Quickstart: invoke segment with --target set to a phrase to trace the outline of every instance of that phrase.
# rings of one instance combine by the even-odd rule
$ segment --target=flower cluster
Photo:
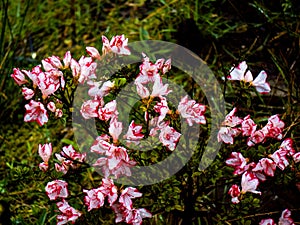
[[[295,225],[295,224],[292,218],[291,217],[291,211],[287,209],[285,209],[282,213],[280,219],[279,217],[278,225]],[[275,221],[272,219],[264,219],[260,221],[259,225],[276,225]]]
[[[129,224],[138,225],[142,223],[142,218],[149,218],[153,215],[144,208],[137,209],[133,208],[132,199],[137,198],[143,195],[137,189],[132,187],[128,187],[121,191],[120,195],[118,195],[118,190],[111,179],[102,178],[102,186],[97,188],[89,190],[82,190],[86,195],[84,199],[85,205],[89,206],[88,207],[88,211],[91,211],[93,209],[97,209],[104,205],[104,202],[106,197],[111,207],[116,215],[115,222],[118,223],[124,221]]]
[[[296,163],[300,162],[300,152],[296,152],[292,145],[293,143],[292,139],[286,138],[281,144],[278,150],[268,156],[268,158],[265,157],[260,159],[257,163],[253,162],[249,162],[250,160],[246,158],[239,152],[232,152],[230,156],[226,161],[226,165],[234,168],[234,175],[242,175],[242,182],[241,180],[242,192],[239,188],[235,183],[229,190],[228,194],[232,197],[231,201],[236,204],[240,202],[241,195],[250,192],[260,194],[256,189],[260,182],[266,181],[266,176],[273,177],[277,168],[284,170],[290,163],[287,157],[288,157]]]
[[[275,138],[281,141],[282,137],[282,133],[284,126],[284,122],[280,120],[279,115],[273,115],[268,119],[268,123],[263,127],[257,131],[257,125],[250,117],[250,115],[248,115],[242,119],[234,115],[238,109],[234,108],[225,118],[218,133],[218,141],[221,142],[221,141],[227,144],[234,144],[234,138],[241,134],[244,136],[248,137],[247,142],[247,146],[253,146],[259,143],[262,143],[266,141],[266,138]]]
[[[83,83],[96,78],[96,72],[97,64],[94,60],[100,60],[100,55],[97,49],[93,47],[86,47],[87,53],[91,56],[89,57],[82,56],[78,61],[74,59],[69,51],[66,53],[62,61],[58,56],[52,56],[42,60],[42,64],[34,67],[31,71],[14,68],[11,77],[13,78],[17,85],[22,86],[22,93],[25,99],[31,101],[25,105],[26,112],[24,118],[24,122],[31,122],[36,121],[41,126],[48,122],[49,117],[48,113],[52,113],[54,117],[59,118],[63,116],[63,103],[69,107],[73,104],[67,89],[65,89],[66,81],[72,81],[68,88],[75,86],[79,83]],[[127,46],[128,39],[125,39],[124,35],[112,37],[110,43],[105,36],[102,37],[103,43],[102,55],[109,54],[129,55],[130,52]],[[96,96],[102,96],[108,92],[114,83],[108,82],[102,86],[102,89],[98,89],[100,84],[90,82],[89,84],[91,87],[89,93]],[[71,71],[71,76],[67,76],[67,70]]]
[[[84,198],[84,203],[87,207],[87,212],[104,206],[105,198],[116,215],[115,223],[122,222],[136,225],[141,224],[143,218],[148,218],[152,216],[145,208],[133,208],[132,200],[143,195],[136,188],[130,187],[119,189],[110,177],[118,178],[122,176],[131,176],[131,167],[138,164],[128,156],[128,147],[132,144],[139,145],[144,136],[151,136],[157,138],[161,144],[171,151],[175,150],[181,136],[181,133],[171,126],[171,119],[181,117],[191,126],[195,124],[206,124],[205,112],[207,107],[183,95],[176,109],[172,111],[168,105],[168,94],[172,92],[168,84],[164,82],[163,77],[171,68],[171,59],[159,59],[154,63],[142,52],[142,63],[139,67],[139,72],[134,82],[137,93],[141,98],[144,120],[144,124],[139,124],[134,120],[130,121],[126,130],[124,128],[125,124],[119,121],[119,114],[117,101],[106,97],[115,87],[115,79],[99,81],[96,73],[99,62],[103,63],[102,59],[107,55],[108,61],[114,57],[131,55],[128,45],[128,40],[124,35],[114,36],[110,41],[102,35],[102,56],[95,47],[85,47],[89,57],[82,56],[78,61],[72,57],[70,51],[66,52],[62,60],[57,56],[52,56],[42,60],[42,64],[35,67],[30,71],[15,68],[11,76],[19,86],[22,86],[22,94],[29,103],[25,105],[26,112],[24,118],[25,123],[35,121],[41,126],[47,123],[49,119],[49,114],[55,118],[66,117],[70,116],[69,112],[72,105],[76,88],[80,84],[87,84],[89,99],[83,102],[80,109],[80,114],[85,120],[96,119],[107,125],[104,132],[97,137],[90,148],[90,152],[96,157],[93,166],[102,170],[103,177],[101,186],[88,190],[83,188]],[[69,196],[68,183],[60,179],[56,179],[47,183],[45,190],[49,199],[55,201],[60,213],[57,217],[58,224],[73,223],[82,213],[70,206],[67,200]],[[54,169],[64,177],[70,169],[74,170],[86,163],[87,153],[76,152],[72,145],[62,147],[61,153],[54,153],[55,158]],[[43,172],[49,171],[49,162],[53,152],[51,143],[40,145],[38,151],[43,161],[38,165]],[[125,139],[125,145],[120,139]]]
[[[57,225],[62,225],[67,223],[70,222],[74,223],[81,215],[81,212],[80,212],[69,205],[67,201],[65,200],[69,195],[68,188],[67,190],[68,183],[62,180],[53,180],[55,181],[48,182],[45,189],[48,196],[50,200],[55,200],[59,198],[61,201],[57,202],[56,204],[61,214],[57,215]]]
[[[262,94],[266,94],[270,92],[271,91],[270,86],[266,81],[267,75],[265,71],[263,70],[259,73],[257,77],[253,80],[253,78],[252,74],[250,70],[247,70],[247,66],[248,67],[245,61],[243,61],[236,67],[232,67],[230,70],[230,75],[228,76],[227,77],[228,80],[235,80],[242,81],[246,83],[249,83],[250,86],[254,86],[258,92]]]

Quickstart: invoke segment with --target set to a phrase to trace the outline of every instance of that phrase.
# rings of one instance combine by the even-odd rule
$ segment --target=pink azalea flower
[[[181,134],[178,132],[173,128],[169,126],[164,126],[161,130],[160,134],[159,135],[159,139],[163,145],[167,147],[168,149],[172,151],[175,150],[178,141],[179,141]]]
[[[99,154],[105,155],[110,148],[111,148],[111,144],[109,143],[110,137],[107,135],[101,135],[103,136],[98,136],[91,147],[91,152],[95,152]]]
[[[289,164],[289,162],[286,157],[287,153],[287,152],[280,148],[280,149],[276,151],[271,155],[270,156],[275,163],[278,168],[282,170],[284,170]]]
[[[280,219],[279,217],[278,225],[293,225],[295,224],[292,218],[290,218],[291,214],[291,212],[287,209],[285,209],[282,213]],[[276,225],[276,224],[273,219],[264,219],[258,224],[261,225]]]
[[[71,58],[70,62],[70,66],[72,73],[73,77],[78,79],[80,75],[81,69],[81,68],[79,64],[75,59]]]
[[[234,68],[232,66],[230,74],[227,78],[229,80],[236,80],[243,81],[247,83],[248,81],[250,84],[250,85],[254,86],[259,93],[264,94],[269,93],[271,89],[270,90],[270,86],[266,81],[267,75],[265,71],[261,71],[255,79],[253,81],[253,78],[252,73],[246,68],[248,67],[245,61],[242,61],[238,66]]]
[[[82,84],[86,81],[91,79],[95,79],[97,78],[96,73],[97,64],[95,63],[91,57],[86,57],[82,56],[79,60],[78,63],[80,66],[80,72],[78,82]]]
[[[63,62],[64,64],[64,68],[69,68],[71,61],[72,58],[71,55],[70,51],[67,51],[64,56]]]
[[[14,68],[13,70],[13,74],[11,74],[11,76],[14,80],[17,85],[19,85],[19,86],[28,82],[25,77],[24,73],[21,72],[18,68]]]
[[[143,99],[149,97],[150,93],[148,89],[140,83],[136,83],[137,92],[139,96]]]
[[[293,147],[293,140],[291,138],[287,138],[281,143],[280,148],[281,150],[286,152],[286,154],[293,156],[296,152],[294,148]]]
[[[272,219],[264,219],[260,221],[259,225],[276,225],[275,221]]]
[[[117,119],[112,119],[110,122],[109,130],[109,134],[112,136],[114,144],[115,143],[119,140],[118,139],[120,134],[121,134],[123,127],[122,122],[118,122]]]
[[[226,78],[229,80],[237,80],[247,82],[251,82],[253,79],[252,73],[246,68],[248,67],[245,61],[242,61],[237,67],[233,67],[229,70],[231,71],[229,76]]]
[[[298,152],[294,154],[293,157],[294,162],[296,163],[300,162],[300,152]]]
[[[61,162],[61,165],[57,164],[56,162],[55,167],[55,168],[58,172],[62,172],[65,174],[66,174],[70,166],[71,167],[74,169],[78,168],[79,165],[78,162],[84,162],[86,158],[86,153],[80,153],[75,151],[72,145],[68,145],[70,146],[64,146],[60,154],[55,154],[56,158]]]
[[[138,125],[135,124],[133,120],[132,120],[130,124],[127,132],[124,136],[124,138],[125,138],[127,142],[131,143],[132,142],[136,144],[145,136],[141,133],[142,131],[142,126]]]
[[[263,129],[266,129],[267,131],[267,132],[266,136],[268,137],[275,138],[279,140],[282,139],[282,132],[285,125],[283,121],[281,121],[278,115],[273,115],[268,119],[268,123],[266,125]]]
[[[164,74],[168,72],[171,68],[171,59],[170,59],[166,60],[166,61],[162,68],[162,73]]]
[[[234,136],[235,138],[240,132],[240,128],[235,127],[243,122],[243,120],[238,117],[234,115],[238,109],[234,108],[233,109],[230,113],[226,115],[225,120],[222,122],[220,130],[219,130],[217,138],[218,138],[218,142],[224,141],[222,142],[226,143],[233,144],[234,140]]]
[[[55,200],[58,198],[67,198],[69,194],[67,189],[68,183],[62,180],[53,180],[55,181],[48,182],[45,188],[47,196],[48,196],[50,200]]]
[[[287,209],[285,209],[282,213],[278,223],[280,225],[294,225],[294,222],[292,218],[290,218],[291,216],[291,211]]]
[[[30,100],[34,95],[34,91],[33,90],[26,87],[22,87],[22,94],[26,100]]]
[[[90,88],[88,92],[89,96],[93,97],[97,97],[102,99],[103,97],[107,95],[114,86],[115,83],[109,80],[103,83],[102,82],[98,82],[90,80],[88,80],[87,83],[88,84]]]
[[[264,141],[266,137],[266,132],[265,134],[264,130],[257,130],[259,131],[255,131],[247,140],[247,145],[250,146],[254,146],[256,144],[260,143]]]
[[[102,40],[103,44],[102,51],[103,55],[108,54],[106,53],[112,52],[116,54],[123,55],[130,55],[131,53],[128,47],[128,38],[124,38],[126,37],[123,35],[116,35],[118,36],[113,36],[110,42],[109,41],[105,36],[102,36]]]
[[[241,192],[240,191],[240,187],[239,189],[238,185],[234,184],[235,185],[232,185],[228,192],[228,194],[232,197],[231,202],[232,200],[232,203],[236,204],[240,202],[239,197]]]
[[[188,100],[188,95],[186,95],[186,96],[182,98],[178,106],[178,111],[182,117],[186,119],[190,127],[191,126],[192,126],[194,122],[198,124],[206,124],[206,120],[204,114],[206,110],[206,109],[205,105],[202,105],[198,103],[197,104],[195,100]]]
[[[115,222],[118,223],[124,221],[129,224],[136,225],[138,225],[142,224],[142,219],[145,218],[151,218],[152,216],[152,214],[147,210],[143,208],[137,209],[133,208],[129,209],[125,208],[122,204],[115,204],[111,206],[116,215]]]
[[[118,197],[118,192],[117,188],[114,184],[113,180],[108,178],[102,178],[102,184],[100,188],[100,189],[104,196],[107,196],[108,200],[108,201],[111,207],[114,203],[115,203]]]
[[[56,111],[56,107],[54,102],[49,102],[47,105],[47,109],[51,111],[51,112],[55,112]]]
[[[124,38],[126,37],[123,35],[119,35],[112,37],[112,38],[110,42],[110,47],[112,52],[121,55],[130,55],[131,53],[128,47],[128,38]]]
[[[135,84],[141,83],[139,84],[145,84],[150,83],[148,82],[154,83],[156,77],[159,77],[158,70],[162,65],[161,66],[161,61],[162,59],[157,61],[154,65],[144,53],[142,53],[143,57],[143,61],[141,65],[139,66],[140,72],[137,77],[135,81]]]
[[[242,188],[241,193],[244,194],[247,192],[251,192],[257,194],[261,194],[261,192],[256,190],[257,187],[259,183],[259,181],[253,173],[246,171],[242,176],[241,184]]]
[[[247,164],[248,160],[249,159],[244,158],[242,154],[238,152],[232,152],[230,156],[231,157],[226,160],[226,165],[234,168],[235,169],[234,173],[235,175],[239,175],[243,173],[250,168],[249,167]]]
[[[117,118],[118,115],[117,106],[116,100],[113,100],[109,102],[103,107],[99,107],[98,113],[98,117],[100,120],[109,121],[107,120],[111,119]]]
[[[233,108],[231,112],[230,113],[226,115],[225,119],[222,124],[223,126],[234,127],[242,123],[244,121],[238,117],[234,115],[236,113],[237,109],[238,108]]]
[[[62,117],[63,113],[64,112],[60,109],[56,109],[55,113],[55,117],[59,117],[58,118]]]
[[[122,175],[129,176],[131,176],[131,173],[130,168],[136,164],[136,162],[130,160],[126,149],[123,147],[117,147],[113,145],[111,145],[108,151],[104,152],[106,157],[101,157],[94,163],[94,167],[95,166],[101,167],[105,178],[112,174],[113,175],[117,178]]]
[[[139,208],[141,209],[135,209],[127,210],[126,214],[126,218],[125,219],[126,223],[134,225],[141,225],[142,223],[142,219],[145,218],[151,218],[152,216],[152,214],[147,210],[143,208]]]
[[[110,44],[108,39],[106,38],[108,37],[102,36],[102,41],[103,45],[102,50],[102,54],[105,55],[110,52],[111,52]]]
[[[276,169],[276,163],[270,159],[266,158],[263,158],[259,160],[259,161],[256,165],[252,170],[254,172],[263,172],[265,175],[270,176],[274,176],[274,173]]]
[[[163,58],[159,58],[161,59],[157,59],[155,63],[156,68],[159,70],[161,70],[163,68],[165,59]],[[143,53],[142,53],[144,61],[146,57],[149,62],[149,58]]]
[[[130,199],[138,198],[142,196],[142,192],[141,194],[136,188],[131,187],[127,187],[122,191],[120,196],[119,199],[119,203],[121,203],[124,207],[128,209],[132,209],[132,200]]]
[[[165,97],[161,97],[160,100],[160,102],[157,102],[157,103],[154,107],[155,112],[159,113],[159,115],[157,123],[159,123],[164,120],[165,117],[169,111],[169,109],[167,101]]]
[[[37,76],[37,81],[38,87],[41,91],[44,99],[50,95],[52,95],[60,86],[63,88],[65,84],[65,83],[62,72],[58,70],[51,70],[47,72],[40,72]]]
[[[93,58],[100,60],[101,57],[99,52],[96,48],[92,47],[86,47],[86,50],[89,55]]]
[[[50,142],[49,144],[45,144],[43,145],[39,144],[38,149],[38,153],[43,160],[43,161],[44,162],[39,164],[39,168],[43,171],[46,171],[48,168],[48,162],[51,156],[52,152],[52,145]]]
[[[62,64],[59,57],[57,56],[52,56],[47,58],[43,60],[42,59],[42,64],[45,71],[47,72],[53,70],[55,70],[63,68]]]
[[[218,132],[218,137],[217,135],[218,142],[220,142],[222,141],[227,144],[233,144],[234,142],[234,137],[236,137],[240,132],[241,131],[237,128],[225,127],[221,127],[219,131]]]
[[[86,101],[82,104],[80,112],[84,119],[87,119],[94,118],[98,117],[98,109],[100,105],[100,108],[102,103],[98,100],[89,100],[87,101]]]
[[[241,126],[242,135],[245,136],[249,136],[253,135],[256,130],[257,126],[254,122],[250,117],[250,115],[247,115],[243,120],[241,124],[242,128]]]
[[[103,193],[102,193],[100,188],[96,188],[98,189],[85,190],[84,188],[83,193],[86,193],[86,196],[84,198],[84,202],[88,207],[88,211],[102,207],[104,203],[104,197]]]
[[[35,121],[41,126],[48,122],[48,117],[47,112],[42,103],[32,100],[29,102],[30,103],[25,105],[26,112],[24,117],[24,121],[27,122],[31,122]]]
[[[166,95],[170,93],[171,92],[173,91],[169,90],[168,89],[168,84],[163,85],[161,77],[157,77],[159,76],[155,77],[155,79],[152,92],[151,95],[153,97],[158,97]]]
[[[265,71],[261,71],[257,77],[255,78],[253,82],[250,82],[252,86],[254,86],[259,93],[262,94],[266,94],[270,92],[271,91],[270,86],[266,81],[267,75]]]
[[[22,72],[26,74],[30,79],[33,83],[34,88],[35,87],[38,86],[39,80],[38,82],[38,77],[40,73],[44,73],[43,72],[40,65],[33,67],[31,71],[22,70]]]
[[[111,206],[111,207],[113,210],[115,214],[115,223],[119,223],[123,221],[125,221],[125,219],[128,214],[127,209],[121,204],[116,203]]]
[[[63,200],[57,203],[56,204],[58,208],[61,213],[62,214],[57,215],[57,219],[58,221],[57,225],[62,225],[67,223],[70,222],[74,224],[77,219],[82,215],[79,211],[70,206],[67,201],[63,199]]]

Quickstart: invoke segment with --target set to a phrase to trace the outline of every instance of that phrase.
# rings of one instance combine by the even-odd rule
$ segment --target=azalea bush
[[[149,137],[160,143],[159,154],[175,151],[182,136],[178,118],[183,118],[189,127],[199,123],[205,131],[208,118],[205,111],[210,107],[183,95],[177,107],[168,103],[168,95],[172,91],[163,80],[171,69],[171,59],[158,59],[153,63],[146,54],[141,53],[142,61],[135,76],[130,78],[111,77],[107,80],[97,74],[97,65],[105,66],[119,57],[128,57],[130,53],[125,35],[113,36],[110,41],[103,35],[102,56],[95,47],[86,47],[89,57],[83,56],[77,61],[68,51],[62,60],[55,55],[42,60],[42,65],[36,66],[31,70],[14,69],[11,76],[22,89],[22,94],[29,103],[25,105],[24,122],[36,122],[41,126],[48,123],[49,119],[62,121],[67,126],[71,126],[74,99],[76,90],[80,85],[87,84],[89,99],[82,102],[80,113],[84,120],[95,119],[98,134],[87,152],[82,152],[76,144],[63,146],[61,151],[53,153],[52,143],[43,143],[39,145],[38,152],[43,161],[39,164],[39,168],[46,176],[45,193],[50,201],[54,201],[57,208],[57,224],[79,221],[88,221],[94,211],[110,207],[115,214],[115,223],[124,222],[131,224],[141,224],[144,218],[152,218],[149,209],[134,207],[133,199],[142,197],[142,193],[135,187],[116,185],[113,180],[123,176],[131,177],[131,167],[148,160],[146,154],[136,157],[133,146],[143,148],[141,141]],[[243,209],[243,202],[247,202],[246,214],[252,209],[264,204],[260,199],[249,194],[263,195],[267,190],[259,189],[269,177],[277,178],[287,170],[299,171],[300,152],[295,149],[291,138],[286,138],[278,145],[279,141],[283,139],[283,132],[285,124],[278,115],[270,115],[265,126],[258,124],[248,114],[242,118],[235,115],[238,110],[235,106],[219,125],[217,141],[229,145],[233,145],[235,150],[220,153],[228,156],[226,161],[219,157],[207,171],[218,170],[224,162],[229,169],[233,168],[233,176],[241,178],[240,184],[232,184],[230,188],[223,187],[223,191],[231,197],[232,205],[224,204],[216,216],[221,215],[231,208],[233,211],[223,218],[225,221]],[[266,72],[262,70],[254,80],[245,60],[228,71],[227,80],[239,82],[245,92],[251,93],[253,85],[258,94],[266,94],[271,91]],[[139,104],[135,106],[134,111],[125,134],[124,129],[125,124],[119,121],[120,113],[115,93],[124,88],[124,83],[134,80],[134,86],[138,95],[141,99]],[[199,180],[210,178],[198,169],[191,170],[187,167],[185,172],[178,175],[186,177],[190,183],[178,187],[201,188],[206,183],[218,183],[226,173],[222,173],[203,183]],[[294,224],[289,209],[285,209],[282,213],[279,224]],[[275,224],[274,219],[262,219],[260,224]],[[183,206],[177,205],[175,209],[184,211],[191,202],[186,202]],[[196,206],[206,207],[202,204],[194,202],[193,212],[197,212]],[[89,177],[80,179],[73,176],[80,173]],[[206,194],[198,194],[196,201],[200,201]],[[71,195],[69,189],[69,182],[74,186]],[[80,208],[73,208],[70,202]],[[194,163],[200,160],[194,157]],[[270,145],[272,138],[275,143]],[[231,184],[230,179],[225,185]],[[215,188],[214,193],[221,188]],[[184,191],[179,189],[179,193]]]
[[[29,2],[11,2],[4,0],[2,4],[1,44],[0,89],[1,110],[0,161],[0,222],[8,224],[53,224],[60,223],[95,224],[134,223],[155,224],[296,224],[300,221],[299,212],[299,80],[297,64],[299,60],[298,5],[295,1],[249,1],[242,4],[238,1],[164,1],[152,2],[146,1],[117,3],[106,1],[77,2],[68,3],[63,0],[41,3],[34,0]],[[198,84],[188,75],[174,66],[174,60],[151,53],[153,49],[140,48],[138,54],[139,62],[125,67],[121,62],[131,57],[132,49],[126,47],[118,49],[118,39],[126,43],[126,37],[113,35],[126,33],[130,41],[151,39],[175,42],[188,48],[205,60],[218,79],[226,105],[226,113],[222,115],[214,141],[222,144],[217,155],[205,170],[198,167],[207,147],[208,139],[212,129],[212,108],[220,106],[211,104],[211,97],[202,91],[206,80]],[[191,130],[196,126],[200,128],[195,132],[190,132],[190,139],[197,139],[197,145],[192,147],[193,155],[181,170],[171,176],[166,169],[140,175],[142,179],[159,175],[166,179],[150,185],[126,185],[120,181],[135,182],[135,167],[152,165],[178,153],[181,147],[187,144],[183,129]],[[137,95],[136,101],[125,101],[117,95]],[[173,164],[178,166],[186,155],[180,154]],[[180,95],[174,84],[184,88],[186,94]],[[99,32],[114,41],[99,38]],[[178,101],[173,104],[173,93],[178,95]],[[74,120],[80,125],[74,127]],[[207,86],[213,90],[216,86]]]

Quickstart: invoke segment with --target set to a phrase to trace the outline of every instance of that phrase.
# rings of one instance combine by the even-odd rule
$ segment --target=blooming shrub
[[[85,213],[109,206],[115,214],[115,223],[124,222],[135,225],[140,224],[144,218],[151,218],[152,214],[146,208],[135,208],[133,199],[142,198],[142,193],[135,187],[125,187],[116,185],[113,179],[132,176],[131,168],[140,163],[129,156],[131,144],[138,146],[144,138],[148,137],[158,140],[162,148],[169,152],[174,152],[182,135],[176,123],[177,118],[182,117],[189,127],[195,124],[202,125],[207,124],[206,112],[207,106],[190,99],[188,95],[182,96],[178,105],[171,107],[168,103],[168,95],[173,91],[162,78],[171,68],[171,59],[158,59],[153,63],[146,54],[142,53],[143,60],[138,73],[134,80],[136,91],[141,99],[137,111],[142,114],[142,119],[133,119],[127,124],[120,121],[119,103],[109,95],[118,88],[118,80],[98,80],[97,73],[97,66],[118,57],[125,57],[130,54],[125,35],[112,37],[111,41],[103,36],[102,56],[95,47],[86,47],[89,57],[83,56],[77,61],[68,51],[62,60],[55,55],[42,60],[42,65],[35,66],[31,71],[14,69],[11,76],[22,89],[23,96],[29,103],[25,105],[25,111],[24,122],[36,122],[41,126],[45,125],[51,119],[65,118],[70,121],[76,88],[80,85],[86,84],[90,87],[87,92],[90,99],[82,102],[80,113],[84,120],[97,120],[99,134],[95,139],[88,152],[80,152],[74,145],[63,146],[60,152],[53,154],[52,143],[39,144],[38,152],[43,161],[39,166],[40,170],[50,175],[55,170],[55,178],[48,182],[45,188],[46,194],[51,201],[55,201],[59,213],[57,217],[57,224],[73,223]],[[234,145],[237,140],[241,141],[248,147],[242,151],[233,151],[225,162],[227,166],[233,168],[233,176],[241,176],[240,186],[234,183],[227,191],[231,198],[231,202],[236,205],[241,203],[251,194],[264,195],[260,188],[260,184],[276,174],[278,168],[282,171],[300,161],[300,153],[294,149],[292,139],[286,137],[276,151],[272,147],[263,152],[263,156],[256,154],[248,155],[247,150],[266,143],[271,140],[279,141],[284,138],[283,132],[285,124],[277,114],[269,117],[267,122],[263,127],[248,115],[241,118],[237,116],[238,108],[234,107],[226,116],[221,124],[217,137],[218,142]],[[71,199],[68,182],[62,179],[67,178],[70,173],[78,173],[87,167],[90,153],[97,158],[92,164],[94,168],[102,172],[101,181],[93,187],[82,185],[81,192],[76,194],[76,198],[86,206],[79,211],[68,204]],[[242,81],[247,85],[255,87],[258,93],[265,94],[270,92],[270,86],[266,81],[267,75],[264,70],[253,80],[252,74],[247,68],[246,62],[242,62],[237,67],[233,67],[227,79]],[[288,210],[281,216],[279,224],[293,224]],[[260,224],[274,224],[273,219],[265,219]],[[121,142],[122,137],[126,142]]]

